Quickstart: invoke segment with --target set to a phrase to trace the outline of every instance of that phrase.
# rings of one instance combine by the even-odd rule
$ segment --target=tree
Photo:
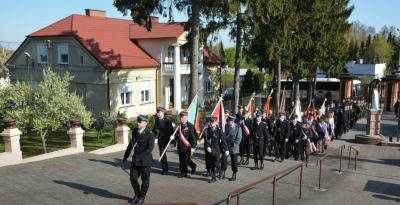
[[[386,39],[384,34],[377,34],[371,44],[369,48],[369,52],[373,63],[388,63],[392,56],[394,52],[394,46],[389,43],[388,42]]]
[[[157,0],[153,1],[145,0],[114,0],[113,5],[126,16],[129,11],[134,22],[140,25],[144,25],[148,31],[151,31],[152,25],[152,20],[151,15],[156,14],[164,15],[166,18],[168,10],[169,21],[173,22],[172,5],[175,5],[176,9],[180,12],[186,11],[189,19],[185,28],[186,29],[190,28],[190,32],[188,36],[190,45],[190,82],[189,101],[192,101],[196,94],[198,89],[198,63],[200,26],[200,10],[204,8],[204,2],[199,0]]]
[[[67,71],[63,74],[54,71],[49,67],[43,69],[42,74],[43,78],[33,90],[28,83],[17,81],[16,83],[6,87],[0,91],[0,114],[7,117],[14,117],[18,118],[17,126],[19,126],[24,132],[28,126],[39,133],[42,140],[42,142],[44,153],[47,153],[46,148],[46,136],[49,130],[54,131],[63,126],[64,126],[69,119],[75,117],[80,118],[83,125],[88,128],[90,127],[94,120],[91,116],[92,112],[86,109],[82,99],[75,93],[68,92],[69,83],[73,78]]]
[[[263,90],[263,88],[265,80],[265,76],[263,72],[259,71],[255,71],[253,74],[254,90],[254,92],[259,93]]]
[[[253,71],[250,69],[249,68],[246,72],[246,73],[243,79],[241,91],[243,92],[241,93],[252,93],[254,92],[254,88]]]
[[[223,69],[222,67],[221,76],[221,81],[223,82],[221,82],[224,86],[225,89],[227,89],[227,82],[229,81],[233,81],[234,77],[234,73],[233,70],[224,67]]]

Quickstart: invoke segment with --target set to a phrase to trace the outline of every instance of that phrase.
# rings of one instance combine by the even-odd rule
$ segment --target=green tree
[[[392,56],[394,52],[394,46],[389,43],[388,42],[386,39],[384,34],[377,34],[371,44],[369,48],[369,52],[373,63],[388,63]]]
[[[254,88],[253,71],[250,69],[249,68],[246,72],[246,73],[242,82],[242,86],[241,91],[243,93],[253,93],[255,91]]]
[[[46,148],[46,136],[49,130],[54,131],[63,126],[64,126],[69,119],[75,117],[80,118],[84,127],[89,128],[94,121],[91,111],[87,110],[81,98],[75,93],[68,92],[69,82],[74,78],[67,71],[63,74],[54,71],[49,67],[43,69],[42,74],[43,78],[33,90],[30,85],[24,82],[17,82],[0,90],[0,111],[3,116],[18,117],[17,127],[18,126],[25,131],[28,126],[39,133],[41,137],[44,153],[47,153]]]
[[[254,92],[259,93],[263,90],[264,83],[265,81],[265,74],[263,72],[259,71],[255,71],[253,74],[254,90]]]

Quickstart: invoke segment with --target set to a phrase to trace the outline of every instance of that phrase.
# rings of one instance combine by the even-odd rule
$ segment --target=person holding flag
[[[161,107],[157,107],[157,116],[153,124],[153,133],[157,136],[160,155],[161,156],[168,143],[169,139],[169,136],[173,134],[173,128],[172,121],[168,118],[164,116],[164,114],[165,108]],[[168,167],[167,156],[165,153],[163,157],[161,160],[162,170],[160,174],[164,175],[168,174]]]
[[[178,125],[177,123],[178,129],[175,135],[171,135],[170,140],[173,140],[172,141],[176,138],[178,153],[179,157],[180,173],[179,178],[187,177],[188,169],[188,165],[189,163],[193,163],[190,158],[191,154],[194,153],[196,145],[197,145],[197,136],[196,131],[194,125],[187,120],[188,114],[188,113],[183,111],[179,114],[180,118],[180,122]],[[193,168],[192,166],[192,173],[194,173]],[[194,169],[196,166],[195,164]]]
[[[250,139],[251,135],[250,128],[252,121],[248,116],[248,112],[249,111],[245,110],[243,112],[243,118],[240,124],[240,126],[242,129],[242,140],[240,146],[239,144],[240,151],[240,155],[241,159],[239,163],[240,164],[244,165],[248,165],[249,164],[250,152]],[[246,161],[244,161],[244,155],[246,152]]]
[[[244,109],[242,105],[238,105],[239,112],[236,114],[236,118],[235,123],[239,125],[240,125],[243,115],[243,113]]]
[[[262,117],[262,115],[259,111],[256,115],[256,121],[252,123],[251,127],[251,131],[253,142],[253,153],[255,165],[252,169],[253,170],[259,169],[262,170],[264,169],[263,159],[264,143],[265,140],[269,141],[269,133],[267,125],[263,122],[261,121]],[[258,161],[260,161],[260,167],[258,167]]]
[[[310,146],[311,148],[310,140],[312,139],[312,135],[311,131],[309,127],[310,126],[308,122],[307,121],[303,121],[302,124],[302,128],[300,146],[300,153],[301,159],[304,163],[304,161],[308,162],[309,157],[310,153]]]
[[[221,149],[226,150],[228,150],[223,153],[226,157],[227,156],[229,155],[229,151],[225,136],[223,130],[217,126],[216,127],[218,118],[213,116],[210,119],[210,127],[207,128],[207,134],[205,144],[206,149],[212,156],[212,160],[211,173],[212,179],[208,181],[211,183],[216,182],[216,172],[219,172],[220,164],[219,164]]]
[[[283,162],[285,157],[286,147],[286,142],[288,142],[288,140],[290,132],[290,126],[288,122],[289,121],[284,121],[285,117],[284,113],[279,113],[278,118],[275,123],[273,131],[274,135],[275,160],[273,161],[276,161]]]
[[[239,146],[242,139],[242,131],[240,127],[238,125],[234,124],[235,119],[236,118],[232,116],[228,116],[227,123],[225,127],[225,134],[227,141],[228,146],[231,160],[231,166],[233,173],[231,180],[231,181],[235,181],[236,179],[236,174],[238,171],[238,163],[237,159],[239,151]],[[226,167],[224,171],[225,173],[226,169]]]

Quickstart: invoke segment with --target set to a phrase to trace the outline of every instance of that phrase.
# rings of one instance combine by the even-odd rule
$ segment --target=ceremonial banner
[[[188,122],[192,123],[195,127],[196,131],[200,131],[199,121],[198,120],[198,96],[197,96],[193,99],[192,103],[188,109],[188,116],[187,118]]]
[[[226,121],[225,117],[223,104],[222,99],[223,101],[222,97],[219,97],[219,101],[217,103],[215,107],[211,112],[210,115],[211,115],[218,118],[218,125],[225,133],[225,127]],[[204,121],[203,125],[207,124],[206,123],[206,121]]]

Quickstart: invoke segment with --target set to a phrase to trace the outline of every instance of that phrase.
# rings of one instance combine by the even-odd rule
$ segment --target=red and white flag
[[[211,115],[218,118],[218,125],[225,133],[225,127],[226,121],[224,112],[224,108],[222,100],[223,100],[222,97],[219,97],[219,100],[217,104],[213,110],[210,114]]]

